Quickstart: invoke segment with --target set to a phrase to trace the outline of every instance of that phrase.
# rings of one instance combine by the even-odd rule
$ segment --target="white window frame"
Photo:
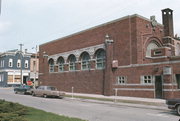
[[[21,66],[21,60],[19,58],[17,61],[17,68],[20,68]]]
[[[96,61],[96,69],[104,69],[105,67],[105,59],[101,58],[97,58]],[[100,65],[102,66],[99,66]]]
[[[76,71],[76,62],[77,62],[76,58],[73,54],[73,57],[75,57],[75,61],[73,61],[69,60],[69,71]],[[72,58],[72,57],[71,56],[71,58]]]
[[[75,68],[76,65],[76,62],[69,62],[69,71],[75,71],[76,70],[76,66]]]
[[[96,53],[96,69],[104,69],[105,67],[105,59],[106,57],[105,56],[99,57],[97,57],[97,54],[100,52]],[[102,51],[105,53],[105,51],[101,50]]]
[[[125,85],[127,82],[127,76],[118,76],[117,79],[117,84],[120,85]]]
[[[49,67],[49,71],[50,73],[54,72],[54,63],[52,66],[50,63]]]
[[[13,67],[13,59],[11,57],[9,60],[9,64],[8,65],[9,67]]]
[[[89,70],[90,68],[90,60],[85,60],[81,62],[81,70]]]
[[[64,70],[64,63],[59,63],[58,67],[58,71],[61,72],[65,71]]]
[[[58,72],[64,72],[64,67],[65,63],[63,58],[60,58],[60,60],[58,60]],[[63,61],[60,61],[61,60]]]
[[[54,60],[49,60],[49,64],[48,62],[49,66],[49,73],[53,73],[54,71],[54,67],[55,65]],[[52,62],[51,63],[51,61],[52,61]]]
[[[154,82],[154,76],[150,75],[145,75],[141,76],[141,84],[148,85],[152,85]]]
[[[29,63],[28,60],[25,60],[24,67],[27,68],[29,67]]]

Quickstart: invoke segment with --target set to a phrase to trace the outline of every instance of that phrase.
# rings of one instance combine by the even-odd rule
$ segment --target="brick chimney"
[[[168,8],[164,9],[162,11],[162,20],[164,27],[164,35],[167,36],[174,37],[173,21],[173,10],[172,10]]]

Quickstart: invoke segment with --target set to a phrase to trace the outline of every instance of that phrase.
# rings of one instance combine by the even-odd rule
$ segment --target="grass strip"
[[[0,121],[85,121],[77,118],[72,118],[64,116],[62,116],[55,114],[47,112],[33,108],[24,106],[17,103],[8,102],[4,100],[0,100]]]

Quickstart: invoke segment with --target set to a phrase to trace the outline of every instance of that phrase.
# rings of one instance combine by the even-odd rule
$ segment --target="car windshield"
[[[47,87],[47,90],[56,90],[56,88],[54,87]]]

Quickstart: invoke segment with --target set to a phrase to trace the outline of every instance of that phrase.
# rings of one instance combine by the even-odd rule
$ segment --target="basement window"
[[[128,83],[127,82],[127,77],[123,76],[118,76],[117,79],[117,84],[120,85]]]
[[[152,84],[153,82],[153,76],[151,75],[144,75],[146,76],[141,76],[141,83],[144,84]]]

